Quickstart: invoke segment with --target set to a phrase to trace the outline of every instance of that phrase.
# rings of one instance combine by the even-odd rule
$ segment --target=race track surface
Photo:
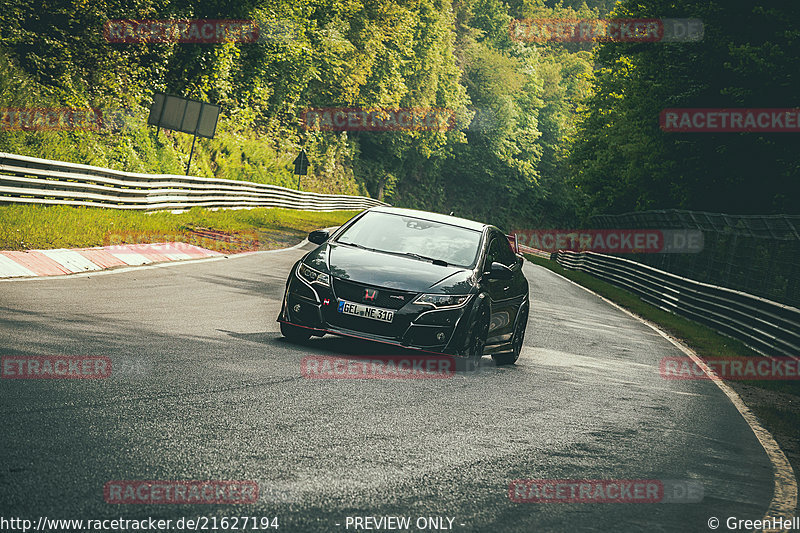
[[[532,303],[525,348],[516,366],[499,368],[486,356],[478,372],[427,380],[306,379],[300,372],[303,356],[407,354],[375,344],[330,336],[295,345],[281,337],[276,320],[289,267],[309,248],[98,275],[0,283],[0,355],[9,356],[85,355],[110,357],[114,367],[110,378],[93,380],[0,380],[3,458],[0,467],[0,499],[3,517],[95,519],[116,518],[279,517],[280,532],[348,531],[347,516],[389,516],[451,517],[453,532],[610,531],[708,531],[708,517],[762,518],[772,497],[774,472],[762,446],[726,396],[712,382],[663,380],[658,371],[661,358],[684,355],[653,330],[545,269],[526,263]],[[517,479],[572,479],[679,480],[703,485],[702,501],[693,503],[515,503],[509,500],[509,483]],[[111,480],[254,480],[260,489],[258,503],[235,505],[119,505],[104,502],[103,486]]]

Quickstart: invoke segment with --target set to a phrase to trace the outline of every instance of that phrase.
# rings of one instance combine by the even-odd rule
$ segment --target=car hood
[[[309,253],[304,262],[315,269],[328,272],[335,277],[366,284],[413,292],[441,292],[451,294],[468,294],[473,286],[473,271],[460,267],[435,265],[429,262],[385,253],[370,251],[333,243],[326,243]]]

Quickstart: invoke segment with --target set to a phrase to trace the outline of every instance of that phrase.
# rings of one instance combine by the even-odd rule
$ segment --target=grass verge
[[[258,235],[258,249],[274,249],[298,243],[310,230],[340,225],[360,211],[314,212],[275,208],[258,208],[246,210],[212,210],[200,208],[193,208],[182,213],[159,212],[147,213],[88,207],[21,205],[2,205],[0,209],[0,250],[16,250],[93,247],[109,244],[109,235],[120,234],[180,234],[200,230],[232,233],[239,232],[254,232]]]
[[[712,359],[746,357],[763,357],[758,353],[741,342],[723,335],[706,326],[661,309],[643,301],[636,295],[584,272],[565,269],[556,262],[525,253],[526,258],[533,263],[542,266],[567,278],[595,292],[637,315],[656,324],[662,329],[691,348],[703,359]],[[800,420],[800,381],[794,380],[776,381],[727,381],[775,438],[790,461],[797,475],[800,470],[800,438],[798,431]]]

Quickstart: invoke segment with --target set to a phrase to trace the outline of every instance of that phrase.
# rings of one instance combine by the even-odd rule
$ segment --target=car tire
[[[300,342],[308,340],[311,336],[312,332],[305,328],[282,322],[281,321],[280,326],[281,334],[289,340],[296,342]]]
[[[481,313],[471,333],[468,344],[463,354],[464,357],[460,360],[461,364],[461,370],[466,372],[478,370],[480,363],[483,356],[490,322],[488,312],[484,309]]]
[[[491,355],[497,366],[514,364],[519,358],[524,341],[524,337],[528,320],[529,310],[527,306],[519,318],[512,337],[512,347],[511,351]]]

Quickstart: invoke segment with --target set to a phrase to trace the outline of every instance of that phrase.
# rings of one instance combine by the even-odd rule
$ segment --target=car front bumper
[[[464,305],[456,308],[437,309],[408,302],[398,309],[392,309],[394,316],[391,324],[367,318],[346,315],[338,311],[339,300],[331,287],[317,283],[309,283],[299,278],[293,269],[288,281],[278,321],[310,329],[316,335],[331,334],[352,337],[438,354],[461,355],[466,344],[473,298]]]

